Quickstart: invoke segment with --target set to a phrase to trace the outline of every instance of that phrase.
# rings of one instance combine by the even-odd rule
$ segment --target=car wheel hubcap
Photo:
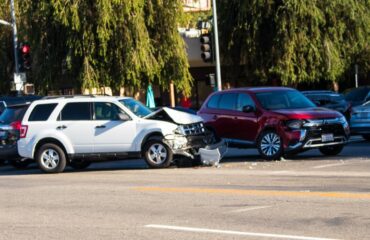
[[[53,149],[47,149],[43,151],[41,155],[41,164],[47,169],[53,169],[57,167],[59,163],[60,159],[59,154]]]
[[[165,162],[167,158],[167,151],[165,147],[161,144],[153,144],[149,149],[148,159],[153,163],[159,165]]]
[[[264,135],[261,142],[261,149],[264,154],[268,156],[272,156],[277,153],[280,149],[281,142],[280,138],[277,134],[273,133],[269,133],[265,135]]]

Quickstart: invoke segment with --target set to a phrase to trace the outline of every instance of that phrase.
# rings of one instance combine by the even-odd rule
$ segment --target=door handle
[[[107,126],[103,125],[99,125],[99,126],[94,127],[96,128],[105,128]]]
[[[215,120],[218,118],[217,115],[214,115],[213,118]]]
[[[67,126],[63,125],[59,126],[55,129],[59,130],[62,130],[67,128]]]

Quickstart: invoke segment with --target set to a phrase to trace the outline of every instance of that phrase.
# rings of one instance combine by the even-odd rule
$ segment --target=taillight
[[[27,133],[28,127],[27,125],[23,125],[22,126],[21,121],[15,121],[10,124],[14,130],[18,130],[20,133],[19,137],[21,138],[25,138]]]

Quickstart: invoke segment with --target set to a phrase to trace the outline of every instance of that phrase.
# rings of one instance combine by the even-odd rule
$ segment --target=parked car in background
[[[344,92],[345,96],[345,98],[348,102],[352,104],[353,108],[355,106],[361,105],[366,102],[370,100],[370,86],[363,86],[361,87],[349,89]]]
[[[7,106],[19,104],[29,103],[31,102],[42,98],[42,96],[32,95],[23,95],[21,96],[0,96],[0,114],[2,113]]]
[[[6,161],[12,165],[17,168],[25,168],[31,162],[27,159],[23,158],[19,156],[17,149],[17,142],[22,134],[21,121],[30,103],[25,103],[21,104],[16,104],[10,105],[5,108],[0,116],[0,159],[4,162]]]
[[[314,91],[302,91],[303,94],[318,106],[328,108],[340,112],[346,117],[347,121],[349,121],[351,116],[351,108],[352,108],[350,103],[346,101],[343,95],[332,91],[331,91],[312,90]]]
[[[202,106],[198,114],[205,120],[205,126],[215,133],[219,138],[223,138],[230,146],[241,147],[250,147],[257,148],[261,156],[265,159],[278,159],[285,154],[294,154],[308,149],[317,148],[325,155],[336,155],[340,153],[349,138],[349,126],[344,116],[338,112],[324,108],[318,107],[298,91],[290,88],[276,87],[266,87],[264,88],[245,88],[233,89],[217,92],[210,95]]]
[[[192,161],[200,149],[206,147],[214,140],[213,134],[204,128],[202,119],[198,116],[167,108],[163,108],[153,112],[142,104],[132,98],[118,97],[76,96],[70,96],[34,101],[26,112],[20,126],[21,131],[18,143],[18,152],[23,157],[33,159],[37,162],[41,170],[48,173],[55,173],[62,172],[67,164],[76,169],[86,168],[92,161],[119,160],[126,158],[137,158],[142,156],[146,161],[149,167],[156,168],[168,167],[174,159],[174,155],[182,155]]]
[[[354,107],[352,110],[352,116],[350,122],[351,135],[352,134],[357,135],[362,135],[365,140],[370,141],[370,101],[367,102],[359,106]]]

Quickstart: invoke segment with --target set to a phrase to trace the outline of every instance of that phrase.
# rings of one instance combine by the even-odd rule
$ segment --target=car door
[[[115,104],[110,102],[94,102],[94,153],[116,153],[129,152],[133,151],[134,147],[133,143],[136,137],[136,122],[127,117],[128,120],[121,120],[118,114],[124,114],[128,116],[122,109]]]
[[[252,144],[255,140],[258,130],[258,118],[256,112],[256,106],[252,98],[249,94],[245,93],[240,93],[238,94],[236,110],[234,114],[234,124],[238,127],[233,128],[235,129],[234,135],[235,138]],[[249,106],[253,107],[254,111],[244,112],[243,109],[245,106]]]
[[[58,117],[56,129],[64,134],[64,135],[72,145],[74,149],[76,154],[91,154],[93,151],[93,145],[94,123],[92,120],[92,106],[90,102],[71,102],[66,104],[62,109]]]

